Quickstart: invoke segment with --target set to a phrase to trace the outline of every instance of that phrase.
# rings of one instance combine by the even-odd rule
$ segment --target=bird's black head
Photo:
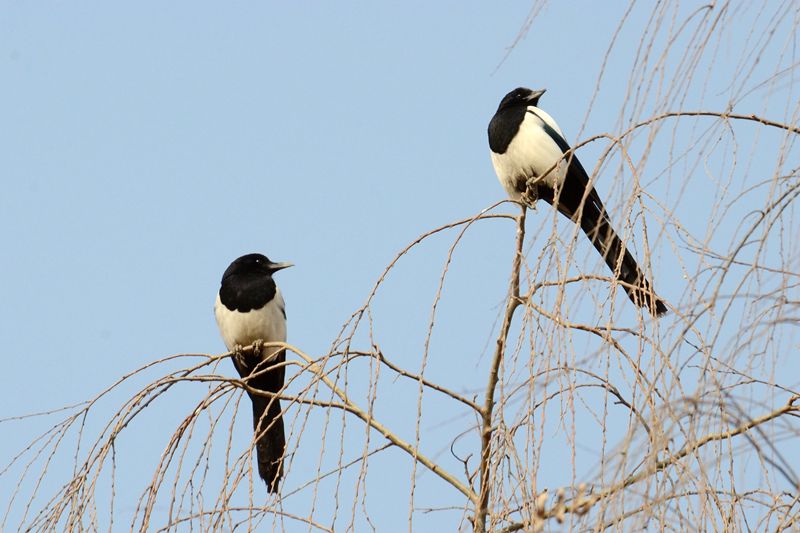
[[[502,99],[498,108],[498,111],[511,107],[518,106],[538,106],[538,99],[545,93],[546,89],[536,90],[536,91],[523,87],[519,87],[508,93],[503,99]]]
[[[230,264],[223,275],[223,281],[233,276],[240,277],[253,277],[270,276],[274,273],[282,269],[292,266],[292,263],[275,263],[262,254],[252,253],[238,258]]]
[[[277,290],[272,274],[282,269],[292,266],[292,263],[274,263],[262,254],[248,254],[233,261],[223,274],[219,294],[220,301],[230,311],[248,312],[254,309],[260,309],[274,298]]]

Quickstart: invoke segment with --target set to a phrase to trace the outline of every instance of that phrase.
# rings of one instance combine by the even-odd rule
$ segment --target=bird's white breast
[[[527,112],[519,130],[510,143],[505,153],[501,154],[491,153],[492,161],[499,180],[511,198],[517,200],[521,200],[521,194],[517,189],[517,183],[535,177],[544,177],[543,183],[551,187],[560,186],[566,177],[568,162],[564,159],[562,150],[544,129],[544,124],[548,125],[563,137],[561,130],[549,114],[533,106],[527,108],[534,113]],[[544,176],[552,167],[556,168]]]
[[[218,294],[215,303],[215,316],[224,342],[228,350],[233,350],[236,345],[246,346],[259,339],[265,342],[285,342],[287,333],[285,314],[285,304],[279,289],[276,289],[275,297],[261,308],[252,310],[248,312],[231,311],[222,304]]]

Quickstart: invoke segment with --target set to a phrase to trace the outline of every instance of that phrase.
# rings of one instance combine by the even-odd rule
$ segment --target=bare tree
[[[579,230],[545,207],[528,213],[512,202],[501,202],[467,218],[425,232],[398,253],[323,355],[285,343],[287,384],[280,395],[287,425],[286,478],[279,498],[268,499],[253,470],[252,447],[234,438],[241,400],[246,381],[223,377],[216,366],[231,355],[172,355],[131,373],[87,402],[46,415],[61,418],[0,470],[4,483],[17,487],[8,501],[1,529],[52,530],[108,529],[118,524],[136,530],[207,529],[424,530],[433,519],[453,529],[502,532],[565,528],[579,530],[800,530],[800,378],[784,369],[796,358],[800,320],[800,251],[796,200],[800,193],[796,37],[800,11],[795,3],[722,2],[689,9],[678,1],[654,4],[632,60],[617,38],[629,29],[627,13],[610,39],[605,62],[631,60],[628,91],[619,107],[619,120],[610,132],[583,134],[573,149],[601,151],[591,179],[601,180],[620,233],[671,308],[668,315],[657,320],[629,305],[616,281],[599,264]],[[473,233],[481,230],[506,243],[507,286],[494,303],[499,303],[484,357],[454,353],[446,337],[458,334],[459,309],[447,306],[447,288],[469,285],[452,277],[473,267],[459,259]],[[131,426],[178,388],[192,387],[195,400],[170,432],[150,429],[165,440],[161,457],[136,469],[145,475],[137,504],[118,501],[117,452]],[[420,256],[434,279],[426,308],[427,326],[411,343],[416,354],[409,361],[381,341],[380,299],[407,262]],[[736,58],[725,107],[708,108],[709,71],[731,45]],[[438,360],[475,367],[475,381],[460,384],[435,365]],[[406,508],[407,524],[381,523],[378,507]],[[71,457],[71,473],[62,479],[54,473],[54,457]],[[731,35],[733,19],[752,21],[752,33]],[[541,17],[543,3],[536,2],[519,38]],[[87,420],[99,417],[104,421],[101,431],[86,435]],[[120,388],[136,382],[139,392],[119,399]],[[434,247],[443,259],[435,263],[424,247]],[[405,501],[388,500],[394,488],[406,495]],[[605,63],[597,81],[597,95],[605,77]],[[779,102],[772,94],[795,96]]]

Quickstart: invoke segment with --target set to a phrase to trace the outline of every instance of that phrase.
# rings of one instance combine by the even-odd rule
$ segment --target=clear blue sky
[[[220,353],[224,350],[211,310],[222,271],[235,256],[256,251],[297,265],[277,277],[288,304],[290,341],[314,356],[326,353],[344,321],[361,305],[384,266],[421,232],[473,214],[505,197],[490,165],[485,128],[503,93],[519,85],[549,89],[541,104],[556,118],[570,141],[617,128],[632,66],[650,7],[635,7],[591,104],[605,52],[627,5],[604,2],[551,2],[506,58],[531,9],[530,3],[447,2],[259,3],[51,3],[5,2],[0,8],[0,241],[3,247],[0,323],[4,369],[0,376],[0,418],[46,410],[90,398],[124,374],[158,358],[177,353]],[[459,252],[440,312],[444,322],[430,349],[430,376],[464,392],[483,387],[487,348],[505,291],[515,229],[509,222],[486,222],[469,235]],[[417,372],[430,306],[451,237],[434,239],[402,263],[375,304],[376,333],[389,357]],[[154,455],[163,450],[165,438],[207,389],[175,388],[119,443],[146,471],[120,467],[120,527],[127,524]],[[738,43],[729,34],[680,107],[724,110],[737,92]],[[370,515],[383,531],[407,529],[409,463],[397,453],[398,468],[371,480]],[[703,176],[703,168],[684,166],[670,137],[653,153],[641,186],[678,195],[681,170]],[[687,290],[679,267],[666,262],[678,252],[659,236],[659,217],[648,218],[658,290],[677,306]],[[416,394],[387,378],[381,410],[413,440]],[[765,113],[779,121],[799,91],[791,82],[737,103],[736,111]],[[54,418],[4,424],[0,456],[7,459]],[[312,457],[295,457],[299,475],[288,477],[287,486],[303,484],[318,466],[313,443],[303,445]],[[597,186],[615,210],[626,200],[624,184],[601,179]],[[696,237],[704,238],[707,219],[688,207],[677,216]],[[453,423],[455,416],[434,402],[420,430]],[[552,220],[543,206],[527,222],[532,235],[542,226],[549,236]],[[749,73],[745,85],[751,89],[779,63],[770,47],[763,76]],[[458,513],[421,515],[424,524],[450,525]],[[588,170],[605,145],[594,144],[580,153]],[[348,373],[355,388],[370,382],[363,364]],[[447,431],[428,448],[432,455],[446,456]],[[330,493],[317,496],[320,516],[330,516]],[[679,56],[667,60],[667,76],[680,76]],[[340,521],[347,525],[351,501],[344,499]],[[347,428],[363,443],[363,430],[354,422]],[[707,205],[702,195],[688,197],[687,205]],[[576,254],[595,252],[580,240]],[[247,439],[248,415],[237,422]],[[426,490],[448,492],[436,480]],[[600,268],[594,256],[578,262]],[[233,376],[233,367],[226,363],[218,371]],[[739,134],[746,146],[753,128]],[[701,5],[686,3],[682,16]],[[556,476],[543,485],[569,482]],[[535,258],[544,240],[530,247]],[[460,504],[459,497],[435,503]]]

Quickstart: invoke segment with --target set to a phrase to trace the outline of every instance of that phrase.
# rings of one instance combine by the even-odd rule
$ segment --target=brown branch
[[[442,386],[432,382],[426,379],[420,375],[414,374],[404,370],[388,360],[379,349],[376,356],[379,361],[401,376],[420,382],[425,386],[431,389],[442,393],[466,405],[477,412],[482,413],[483,409],[476,403]]]
[[[596,503],[628,487],[654,475],[676,464],[690,454],[695,452],[707,444],[732,438],[777,418],[784,415],[800,415],[800,405],[796,405],[800,397],[796,395],[791,397],[783,407],[754,419],[748,421],[731,430],[707,435],[692,443],[687,443],[677,452],[669,458],[658,461],[651,467],[627,478],[619,483],[591,495],[578,498],[567,504],[563,499],[556,505],[547,511],[541,510],[539,517],[543,520],[562,517],[568,513],[583,514]],[[501,533],[508,533],[521,530],[525,527],[524,523],[518,522],[501,529]]]
[[[474,522],[474,530],[478,533],[484,533],[486,529],[486,521],[491,488],[491,455],[492,423],[495,401],[494,397],[499,378],[500,369],[507,342],[512,320],[516,309],[521,303],[519,291],[521,266],[522,262],[525,231],[526,207],[521,206],[521,213],[517,219],[517,236],[509,290],[504,317],[491,365],[481,417],[481,450],[479,472],[480,470],[480,492]]]
[[[322,370],[320,366],[315,363],[311,357],[292,345],[284,343],[265,343],[264,346],[278,346],[294,353],[303,359],[306,363],[305,368],[315,374],[343,403],[344,409],[359,418],[369,426],[377,431],[395,445],[407,453],[417,461],[458,490],[472,501],[476,501],[477,497],[471,489],[462,483],[458,479],[422,453],[416,448],[391,431],[368,413],[357,406],[348,397]]]

